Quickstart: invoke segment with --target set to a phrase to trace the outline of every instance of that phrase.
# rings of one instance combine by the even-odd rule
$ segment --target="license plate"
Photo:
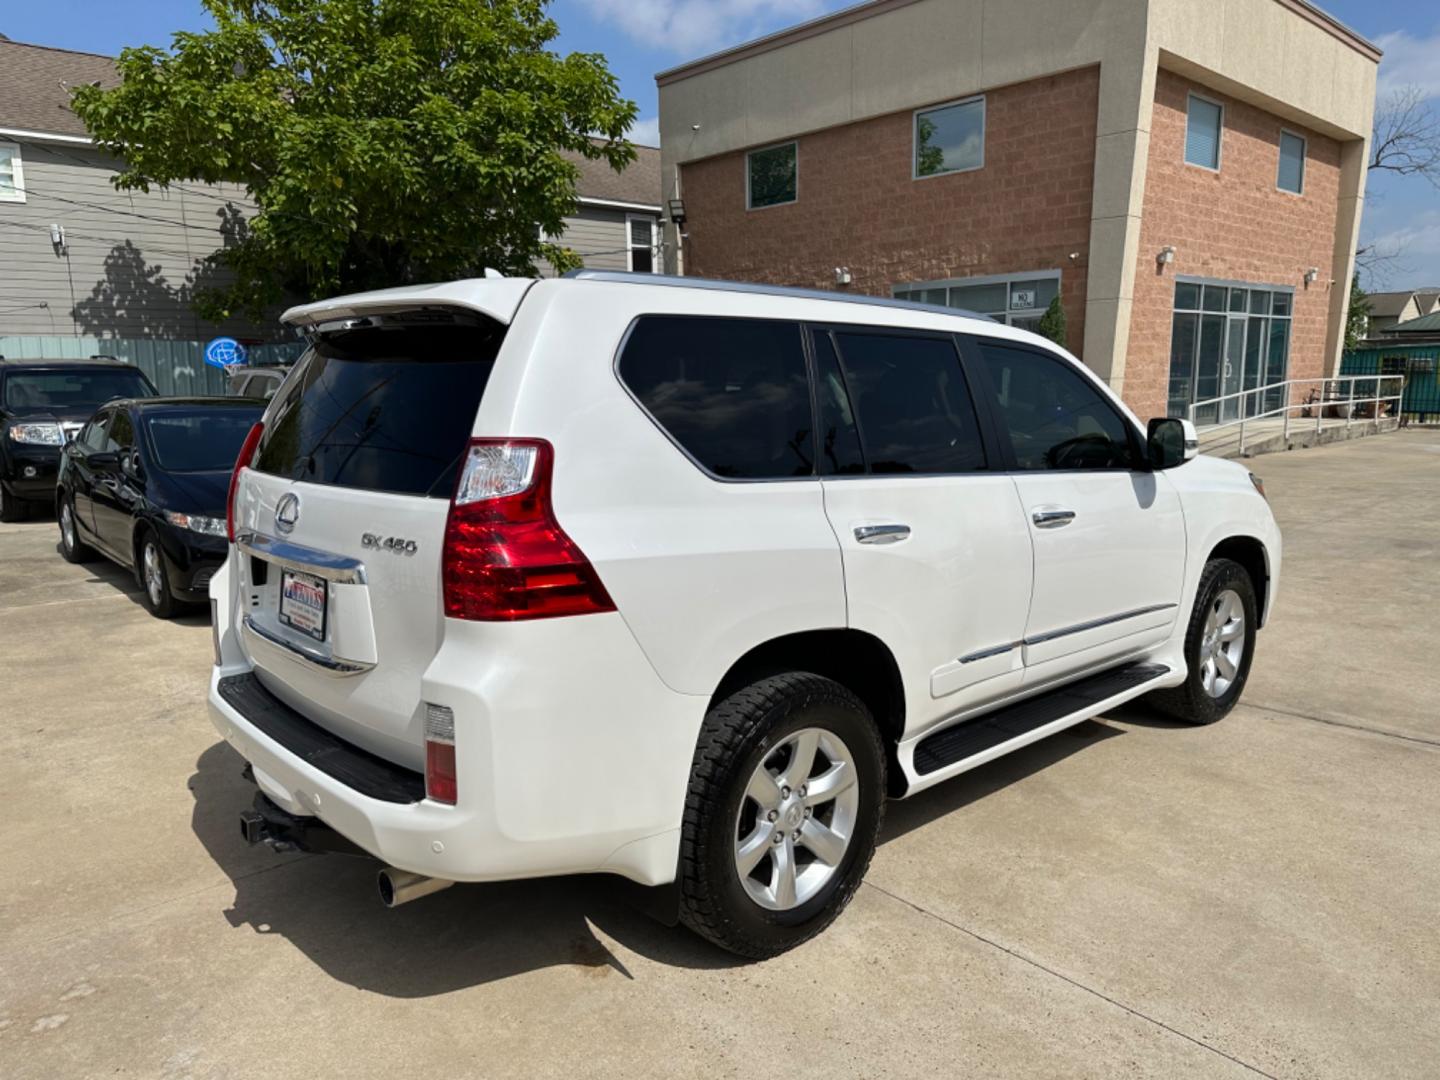
[[[327,606],[327,582],[322,578],[294,571],[284,570],[281,575],[281,589],[278,614],[281,622],[320,641],[324,641]]]

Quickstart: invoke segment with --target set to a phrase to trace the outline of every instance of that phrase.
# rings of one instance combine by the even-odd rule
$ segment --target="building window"
[[[1282,129],[1279,141],[1279,161],[1277,179],[1277,187],[1281,190],[1297,194],[1303,193],[1306,146],[1305,139]]]
[[[751,152],[747,155],[747,209],[756,209],[796,202],[798,195],[798,143],[791,142]]]
[[[1285,388],[1273,385],[1287,379],[1293,296],[1293,289],[1184,279],[1176,282],[1173,316],[1168,401],[1168,415],[1189,418],[1191,405],[1199,404],[1194,416],[1196,424],[1215,424],[1250,416],[1280,407]]]
[[[983,96],[964,101],[916,112],[914,124],[914,179],[982,168],[984,159],[985,103]]]
[[[646,215],[627,215],[628,253],[628,267],[631,271],[647,273],[657,272],[656,241],[656,219]]]
[[[0,201],[25,202],[25,194],[20,149],[16,143],[0,142]]]
[[[1060,270],[1047,271],[898,285],[892,290],[895,298],[956,308],[990,316],[1001,322],[1027,330],[1036,330],[1045,310],[1060,291]]]
[[[1192,93],[1188,98],[1185,150],[1186,163],[1217,171],[1220,167],[1221,141],[1223,122],[1223,105],[1200,97]]]

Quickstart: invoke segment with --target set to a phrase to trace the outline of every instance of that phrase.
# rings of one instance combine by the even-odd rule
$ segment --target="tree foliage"
[[[1352,277],[1345,329],[1344,346],[1345,351],[1355,350],[1367,333],[1368,323],[1372,308],[1367,296],[1361,287],[1358,273]]]
[[[1430,105],[1430,98],[1424,87],[1412,85],[1400,87],[1386,94],[1377,105],[1368,170],[1389,172],[1403,176],[1420,176],[1440,189],[1440,114]]]
[[[1063,348],[1067,347],[1067,326],[1065,312],[1058,294],[1052,300],[1038,323],[1037,332],[1055,344]]]
[[[532,273],[541,258],[562,270],[579,263],[575,253],[541,238],[562,233],[564,216],[575,208],[576,167],[560,153],[566,149],[621,169],[636,156],[623,135],[637,114],[599,54],[559,55],[546,47],[559,33],[542,0],[201,0],[217,25],[211,32],[175,34],[170,51],[149,47],[124,49],[117,63],[123,81],[114,90],[85,85],[73,93],[73,107],[98,143],[125,162],[114,181],[120,190],[192,182],[241,184],[259,209],[210,259],[233,272],[234,284],[201,293],[196,310],[215,320],[242,311],[256,316],[286,297],[310,298],[358,289],[479,274],[487,266],[511,273]]]

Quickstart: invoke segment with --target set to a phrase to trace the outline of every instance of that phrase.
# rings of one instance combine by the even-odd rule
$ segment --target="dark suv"
[[[156,396],[158,391],[137,367],[110,360],[0,360],[0,522],[21,521],[27,516],[30,502],[52,506],[61,449],[81,428],[100,405],[112,399]]]

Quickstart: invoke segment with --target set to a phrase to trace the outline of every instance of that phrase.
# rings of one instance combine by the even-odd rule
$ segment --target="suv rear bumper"
[[[500,625],[447,621],[446,639],[419,687],[423,700],[449,706],[455,715],[460,802],[452,807],[423,798],[423,776],[347,743],[287,707],[268,691],[245,655],[222,603],[218,604],[222,666],[213,669],[208,700],[218,732],[251,764],[259,790],[290,814],[313,815],[375,858],[402,870],[454,881],[484,881],[599,871],[615,872],[645,885],[666,884],[675,878],[684,795],[706,699],[676,693],[661,683],[618,614]],[[228,566],[216,576],[212,599],[227,588]],[[376,784],[377,766],[393,781],[393,790]]]

